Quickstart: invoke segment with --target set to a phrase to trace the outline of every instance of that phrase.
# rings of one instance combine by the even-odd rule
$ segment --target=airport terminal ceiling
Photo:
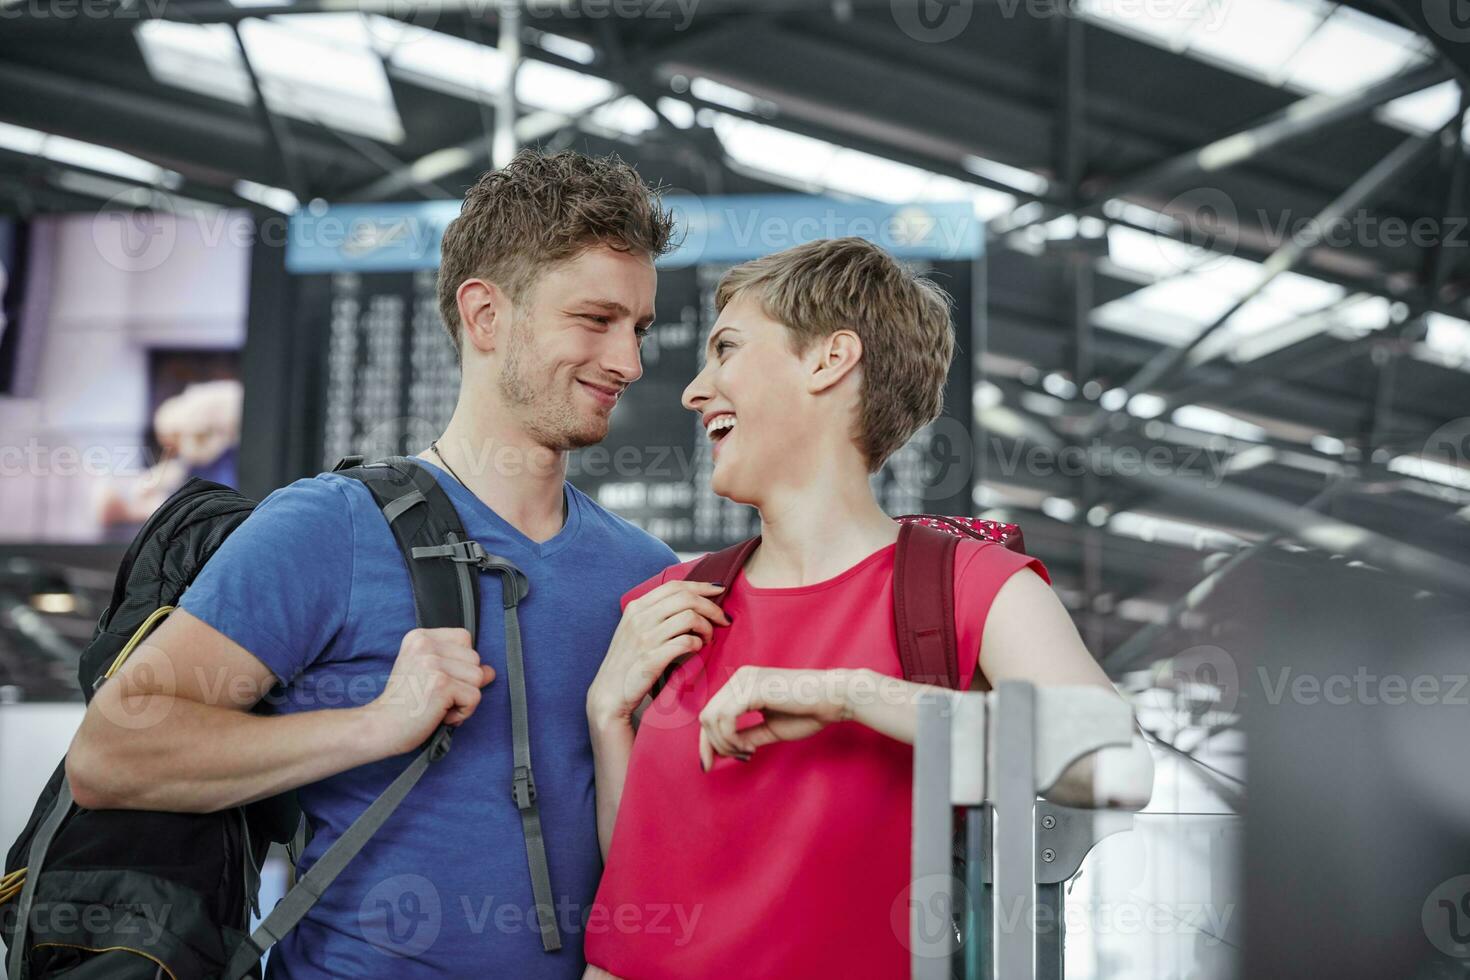
[[[1194,451],[1221,483],[1275,503],[1314,505],[1335,519],[1444,556],[1470,554],[1464,445],[1441,452],[1432,438],[1470,413],[1464,146],[1457,138],[1465,57],[1415,9],[1273,0],[1274,31],[1221,19],[1203,2],[1168,30],[1141,31],[1126,1],[1079,3],[1073,16],[1031,0],[952,5],[963,26],[908,18],[889,2],[704,2],[686,19],[677,4],[645,0],[636,17],[600,16],[592,3],[525,5],[517,130],[524,142],[620,154],[672,191],[700,194],[811,192],[856,198],[969,199],[988,230],[973,373],[978,456],[975,509],[1019,522],[1099,656],[1164,618],[1213,553],[1246,547],[1274,530],[1267,519],[1151,486],[1014,463],[1029,447],[1087,446],[1100,419],[1111,445],[1160,443]],[[129,18],[7,16],[0,37],[0,189],[11,217],[96,208],[101,200],[199,202],[275,221],[297,204],[457,198],[489,162],[496,112],[496,6],[446,6],[330,15],[310,2],[258,9],[200,0]],[[1193,339],[1251,295],[1266,260],[1346,193],[1360,196],[1350,240],[1312,249],[1196,347]],[[1180,354],[1157,385],[1134,390],[1139,371]],[[80,576],[92,552],[72,551]],[[1415,220],[1445,215],[1426,231]]]

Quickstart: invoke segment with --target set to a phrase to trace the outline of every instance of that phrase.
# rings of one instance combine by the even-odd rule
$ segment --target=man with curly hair
[[[463,629],[416,629],[413,595],[402,556],[370,492],[361,482],[330,473],[299,481],[270,495],[212,558],[173,614],[92,702],[67,762],[75,799],[83,807],[215,811],[295,789],[314,834],[299,866],[308,869],[396,775],[442,722],[457,726],[454,744],[298,925],[272,949],[270,980],[325,980],[346,977],[575,977],[581,975],[583,916],[597,889],[600,861],[585,695],[619,620],[619,596],[677,559],[666,545],[597,505],[566,481],[566,453],[602,440],[619,397],[641,374],[640,345],[654,317],[655,259],[670,247],[671,218],[632,169],[616,159],[526,151],[473,186],[443,239],[438,301],[463,370],[457,406],[443,434],[419,456],[452,500],[469,536],[523,570],[531,588],[519,607],[536,797],[555,910],[537,899],[522,816],[512,796],[513,738],[504,641],[500,587],[482,588],[478,650]],[[248,711],[278,683],[284,692],[269,715]],[[129,727],[119,722],[149,712],[158,723]]]

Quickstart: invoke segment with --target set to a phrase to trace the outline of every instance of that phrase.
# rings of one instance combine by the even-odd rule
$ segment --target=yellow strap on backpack
[[[140,643],[175,607],[167,604],[158,608],[147,617],[130,638],[119,653],[103,676],[103,680],[111,678]]]
[[[0,904],[7,902],[18,896],[23,888],[26,874],[26,868],[20,868],[0,879]]]

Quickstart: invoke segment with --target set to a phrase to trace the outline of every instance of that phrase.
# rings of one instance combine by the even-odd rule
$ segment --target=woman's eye
[[[717,354],[722,354],[725,350],[734,346],[731,342],[722,340],[716,343],[715,347],[715,351]]]

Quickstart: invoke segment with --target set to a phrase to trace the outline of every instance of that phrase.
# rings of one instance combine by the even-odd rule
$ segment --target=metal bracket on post
[[[1066,807],[1043,800],[1036,804],[1037,866],[1036,980],[1064,980],[1064,883],[1074,876],[1088,853],[1105,837],[1133,829],[1133,813],[1121,811],[1104,811]]]
[[[1037,721],[1037,690],[1028,683],[1004,682],[990,695],[992,702],[989,720],[988,785],[993,807],[992,868],[993,976],[1007,980],[1030,980],[1034,973],[1034,944],[1031,933],[1035,899],[1035,840],[1032,811],[1036,801]]]
[[[1036,916],[1038,895],[1037,832],[1036,793],[1055,784],[1067,767],[1083,756],[1107,745],[1129,745],[1133,734],[1132,711],[1115,693],[1096,687],[1034,687],[1027,683],[1005,682],[997,686],[990,722],[991,797],[994,803],[996,824],[992,850],[995,965],[996,978],[1037,978],[1039,928]],[[1054,928],[1048,932],[1047,969],[1053,977],[1060,969],[1060,930]],[[1046,889],[1042,894],[1052,915],[1061,913],[1059,889]]]
[[[979,962],[984,974],[1007,980],[1030,980],[1038,976],[1038,960],[1048,979],[1061,977],[1061,883],[1072,876],[1095,841],[1131,826],[1132,814],[1073,809],[1037,800],[1038,791],[1051,787],[1074,761],[1107,745],[1129,745],[1133,735],[1132,711],[1117,695],[1099,687],[1037,687],[1025,682],[1005,682],[986,694],[926,694],[920,698],[914,756],[912,872],[909,906],[911,976],[916,980],[948,980],[957,939],[953,929],[957,887],[952,868],[953,806],[988,807],[991,836],[988,867],[971,879],[991,882],[991,907],[971,911],[971,920],[988,919],[990,927],[982,931],[991,949],[970,951],[965,958],[972,968]],[[1046,907],[1055,925],[1043,936],[1036,916],[1038,904]],[[982,835],[970,833],[967,851],[972,866],[983,859],[975,845]]]
[[[912,813],[912,873],[909,898],[909,943],[912,980],[950,980],[950,960],[956,946],[953,923],[955,900],[952,866],[953,811],[950,804],[952,747],[951,720],[953,696],[940,693],[926,693],[920,696],[914,755]]]

